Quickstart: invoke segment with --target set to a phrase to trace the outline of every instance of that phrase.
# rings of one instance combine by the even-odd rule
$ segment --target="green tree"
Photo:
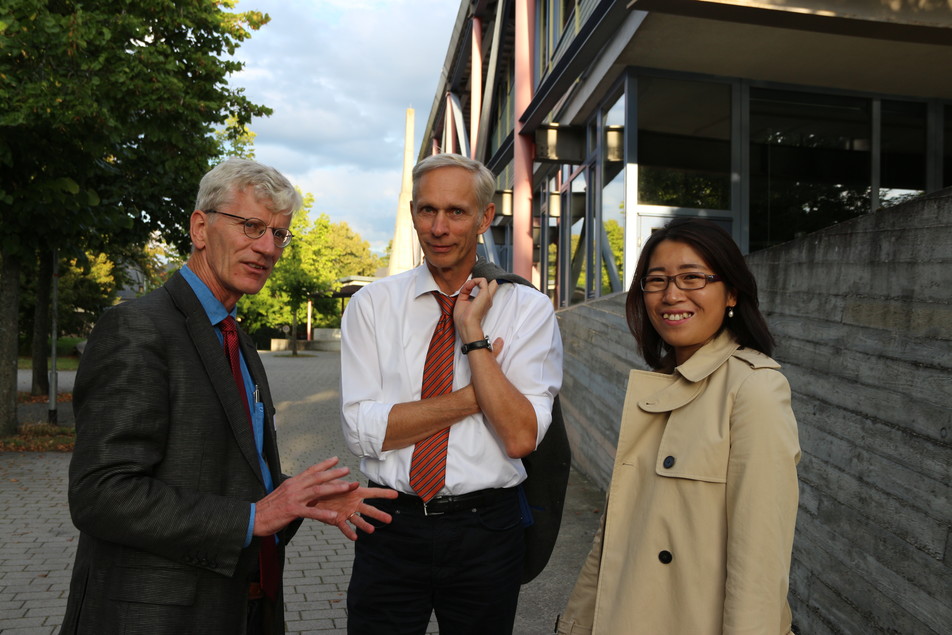
[[[160,231],[184,251],[187,246],[187,214],[197,181],[222,150],[212,131],[232,114],[236,121],[229,134],[240,135],[252,117],[270,114],[270,109],[251,103],[240,90],[227,87],[227,75],[241,69],[241,63],[222,58],[269,20],[261,12],[232,13],[237,0],[151,0],[142,3],[114,0],[85,3],[78,0],[0,0],[0,201],[3,230],[0,245],[0,435],[14,432],[16,425],[16,352],[20,270],[30,269],[39,250],[57,247],[64,256],[78,257],[85,249],[113,254],[119,247],[144,244],[152,231]]]
[[[312,222],[308,214],[313,204],[313,195],[306,193],[304,210],[296,215],[291,227],[294,237],[263,289],[256,295],[243,297],[240,301],[239,312],[243,328],[254,335],[271,332],[280,324],[290,324],[293,339],[298,337],[298,327],[309,300],[313,300],[313,321],[316,326],[339,327],[341,312],[339,300],[331,296],[340,286],[339,279],[349,276],[371,276],[381,265],[381,259],[371,252],[369,244],[350,228],[346,222],[333,223],[326,214],[320,214]],[[260,345],[263,337],[255,337]]]
[[[290,313],[292,354],[297,356],[297,340],[298,322],[302,307],[306,306],[310,295],[317,289],[326,283],[328,272],[320,261],[320,245],[324,242],[327,228],[325,223],[312,223],[305,211],[295,216],[291,226],[292,231],[295,235],[294,248],[287,251],[275,267],[269,282],[272,286],[273,292],[283,297]],[[305,201],[305,210],[309,209],[313,203],[313,195],[307,194]]]
[[[46,395],[49,391],[48,357],[50,352],[51,307],[49,301],[37,301],[36,298],[49,298],[56,264],[56,277],[59,289],[63,289],[63,284],[70,276],[69,268],[64,272],[65,260],[57,258],[55,264],[52,250],[40,250],[35,263],[29,263],[21,272],[20,286],[22,299],[20,305],[19,324],[23,325],[19,334],[19,350],[24,350],[29,342],[31,347],[32,365],[32,376],[31,395]],[[71,332],[70,317],[75,320],[76,312],[85,310],[61,301],[57,313],[59,332]],[[92,317],[92,313],[79,313],[88,319]],[[86,262],[85,253],[82,260]]]
[[[90,258],[105,258],[111,263],[116,261],[115,284],[109,287],[109,295],[106,299],[99,298],[99,285],[82,285],[82,289],[90,292],[89,298],[82,292],[75,294],[75,298],[65,302],[61,295],[57,302],[57,334],[85,335],[99,315],[100,311],[89,312],[89,307],[107,307],[115,302],[118,288],[132,289],[141,294],[161,285],[170,264],[178,258],[174,250],[164,243],[156,231],[144,248],[134,245],[123,246],[116,254],[92,256],[88,251],[73,259],[70,269],[70,258],[58,258],[56,278],[62,283],[77,270],[76,262],[87,268]],[[31,337],[32,375],[31,395],[46,395],[49,391],[48,359],[50,348],[52,306],[50,301],[54,262],[53,249],[39,249],[35,263],[26,262],[20,276],[21,296],[19,316],[21,351]]]
[[[624,228],[616,219],[610,219],[604,223],[604,228],[609,247],[613,256],[616,271],[622,276],[624,261]],[[602,287],[601,294],[606,295],[613,292],[607,267],[603,262],[601,281]]]
[[[385,260],[372,253],[369,243],[353,230],[344,220],[338,223],[329,224],[327,239],[322,252],[323,258],[333,269],[335,273],[335,280],[347,276],[371,276],[376,274],[377,270],[385,264]]]
[[[318,217],[316,224],[323,227],[321,240],[315,246],[314,264],[326,272],[319,287],[314,290],[313,299],[313,319],[316,326],[331,328],[339,327],[342,314],[342,306],[340,300],[332,295],[341,288],[341,279],[352,276],[373,276],[383,265],[383,260],[370,251],[370,245],[345,222],[332,223],[324,213]]]
[[[236,116],[228,116],[225,127],[215,130],[215,136],[221,146],[223,154],[251,160],[255,159],[254,140],[257,135],[245,125],[241,125]]]
[[[59,326],[63,333],[79,335],[86,335],[92,327],[95,319],[104,310],[115,303],[117,289],[125,279],[120,268],[104,253],[99,254],[86,254],[84,258],[75,258],[70,260],[60,269],[61,273],[59,280]]]
[[[114,257],[104,254],[84,253],[75,258],[58,258],[56,263],[58,292],[57,311],[57,334],[83,336],[87,334],[102,311],[118,301],[118,289],[123,288],[134,295],[141,295],[162,284],[165,274],[174,258],[163,243],[151,239],[144,249],[135,249],[113,261]],[[21,288],[19,348],[24,351],[30,341],[33,375],[31,395],[45,395],[49,392],[48,359],[50,352],[51,307],[49,303],[35,300],[39,297],[48,297],[53,275],[53,259],[41,252],[33,268],[21,272]]]
[[[253,296],[245,296],[241,299],[239,312],[243,328],[252,333],[282,324],[291,324],[292,350],[296,355],[297,324],[301,309],[307,302],[309,295],[324,284],[325,274],[316,254],[326,232],[326,225],[312,222],[308,215],[314,201],[313,194],[304,194],[303,208],[294,216],[290,228],[295,237],[285,250],[262,290]]]

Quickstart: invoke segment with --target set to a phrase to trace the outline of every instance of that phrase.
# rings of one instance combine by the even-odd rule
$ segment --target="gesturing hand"
[[[340,460],[336,457],[332,457],[310,467],[293,477],[286,479],[274,490],[256,503],[256,508],[253,532],[255,536],[271,535],[279,531],[298,518],[308,518],[336,525],[338,512],[314,505],[314,503],[329,497],[344,496],[359,489],[359,483],[339,480],[350,472],[346,467],[333,468]]]
[[[356,528],[368,533],[373,533],[374,527],[362,517],[367,516],[385,523],[390,523],[392,519],[390,515],[364,502],[364,498],[395,498],[399,495],[395,489],[359,487],[352,490],[323,497],[310,502],[308,506],[313,506],[335,514],[334,520],[324,520],[327,524],[337,526],[346,537],[351,540],[357,540]]]

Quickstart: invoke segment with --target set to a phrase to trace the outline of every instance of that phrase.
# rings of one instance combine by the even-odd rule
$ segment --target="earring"
[[[734,316],[733,306],[729,307],[728,308],[728,318],[733,318]]]

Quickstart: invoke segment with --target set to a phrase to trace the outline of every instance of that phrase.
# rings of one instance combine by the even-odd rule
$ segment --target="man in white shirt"
[[[354,296],[344,314],[342,329],[342,378],[343,430],[348,447],[361,459],[361,469],[372,483],[399,491],[398,499],[373,502],[394,517],[387,530],[360,536],[348,598],[348,633],[424,633],[434,610],[442,633],[507,633],[512,631],[522,571],[524,521],[518,488],[526,474],[520,459],[534,450],[550,425],[552,406],[562,382],[562,345],[551,301],[532,287],[470,278],[477,259],[477,239],[493,222],[495,178],[483,164],[455,154],[438,154],[423,160],[414,169],[411,214],[425,257],[424,265],[365,287]],[[448,323],[455,331],[442,370],[430,365],[439,337]],[[445,392],[432,388],[441,378],[446,381]]]

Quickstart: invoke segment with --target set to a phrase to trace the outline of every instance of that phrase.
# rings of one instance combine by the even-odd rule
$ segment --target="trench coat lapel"
[[[672,378],[667,386],[638,401],[639,406],[643,411],[654,413],[669,412],[688,404],[699,395],[703,388],[702,383],[685,381],[681,378]]]
[[[687,361],[676,368],[673,375],[668,376],[669,380],[663,387],[655,391],[649,391],[646,397],[638,401],[639,407],[644,411],[653,413],[668,412],[684,406],[692,401],[703,391],[707,378],[733,355],[739,346],[728,331],[724,330],[713,340],[699,350]]]

